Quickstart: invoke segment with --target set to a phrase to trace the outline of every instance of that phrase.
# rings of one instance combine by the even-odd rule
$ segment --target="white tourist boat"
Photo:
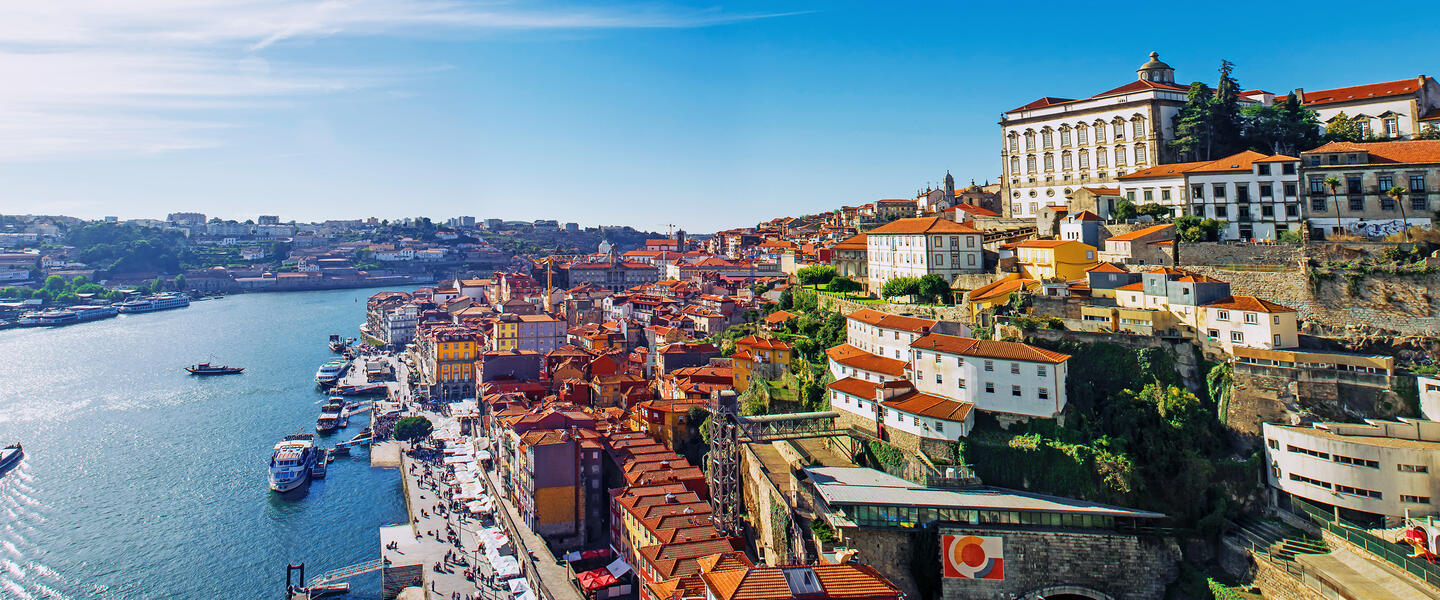
[[[346,360],[332,360],[321,366],[317,372],[316,377],[316,382],[323,386],[327,386],[335,384],[345,373],[350,365],[350,361]]]
[[[120,303],[115,306],[120,313],[139,313],[173,309],[189,306],[190,298],[182,294],[167,293],[165,294],[158,294],[135,300]]]
[[[319,453],[314,446],[314,434],[289,434],[275,446],[270,463],[268,480],[270,489],[276,492],[286,492],[296,489],[308,481]]]

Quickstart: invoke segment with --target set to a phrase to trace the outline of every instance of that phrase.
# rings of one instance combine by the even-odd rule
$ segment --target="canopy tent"
[[[622,577],[632,569],[622,558],[618,558],[604,568],[614,577],[618,579],[618,578]]]
[[[586,590],[593,590],[602,588],[617,584],[619,580],[614,576],[605,568],[600,568],[580,573],[576,577],[581,586]]]
[[[473,464],[475,459],[473,455],[467,455],[469,454],[462,455],[456,454],[458,455],[449,455],[444,458],[444,463],[449,465],[468,464]]]
[[[491,453],[487,450],[479,450],[474,455],[476,459],[481,460],[490,460],[492,457]]]
[[[521,572],[519,564],[516,558],[512,556],[501,556],[496,560],[492,561],[491,564],[496,574],[497,579],[502,580],[521,576]]]

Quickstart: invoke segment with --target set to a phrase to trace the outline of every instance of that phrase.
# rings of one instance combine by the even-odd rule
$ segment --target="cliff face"
[[[1286,271],[1238,271],[1215,267],[1186,265],[1182,268],[1230,282],[1233,294],[1254,296],[1270,300],[1296,309],[1301,320],[1301,332],[1309,335],[1358,339],[1374,337],[1398,338],[1413,337],[1434,337],[1440,334],[1440,273],[1421,275],[1394,275],[1374,273],[1349,278],[1339,277],[1317,280],[1313,285],[1309,272],[1302,268]]]

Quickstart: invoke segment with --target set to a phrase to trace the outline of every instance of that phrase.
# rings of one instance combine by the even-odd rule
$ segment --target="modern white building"
[[[1440,377],[1434,376],[1417,376],[1417,388],[1419,393],[1421,414],[1430,420],[1440,420]]]
[[[1287,426],[1267,423],[1263,425],[1269,484],[1274,490],[1273,500],[1284,507],[1292,495],[1326,507],[1338,507],[1341,516],[1353,521],[1386,520],[1393,524],[1408,513],[1412,516],[1433,515],[1440,500],[1440,479],[1435,476],[1440,466],[1440,422],[1403,419],[1397,422],[1368,420],[1364,423],[1317,423],[1312,427]]]
[[[921,277],[932,274],[940,275],[947,282],[953,281],[956,275],[982,272],[984,267],[982,242],[984,233],[971,227],[939,217],[900,218],[866,233],[868,284],[872,293],[878,293],[886,281],[898,277]]]

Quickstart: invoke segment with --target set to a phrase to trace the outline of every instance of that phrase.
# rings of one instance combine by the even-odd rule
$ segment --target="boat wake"
[[[99,598],[104,592],[104,586],[87,586],[67,578],[51,568],[27,556],[27,551],[33,552],[37,546],[29,540],[46,535],[36,525],[46,523],[48,506],[33,495],[36,490],[30,485],[35,479],[25,471],[24,462],[0,480],[0,512],[9,517],[0,528],[0,597],[21,600],[70,600],[74,598],[59,590],[85,590],[84,597]]]

